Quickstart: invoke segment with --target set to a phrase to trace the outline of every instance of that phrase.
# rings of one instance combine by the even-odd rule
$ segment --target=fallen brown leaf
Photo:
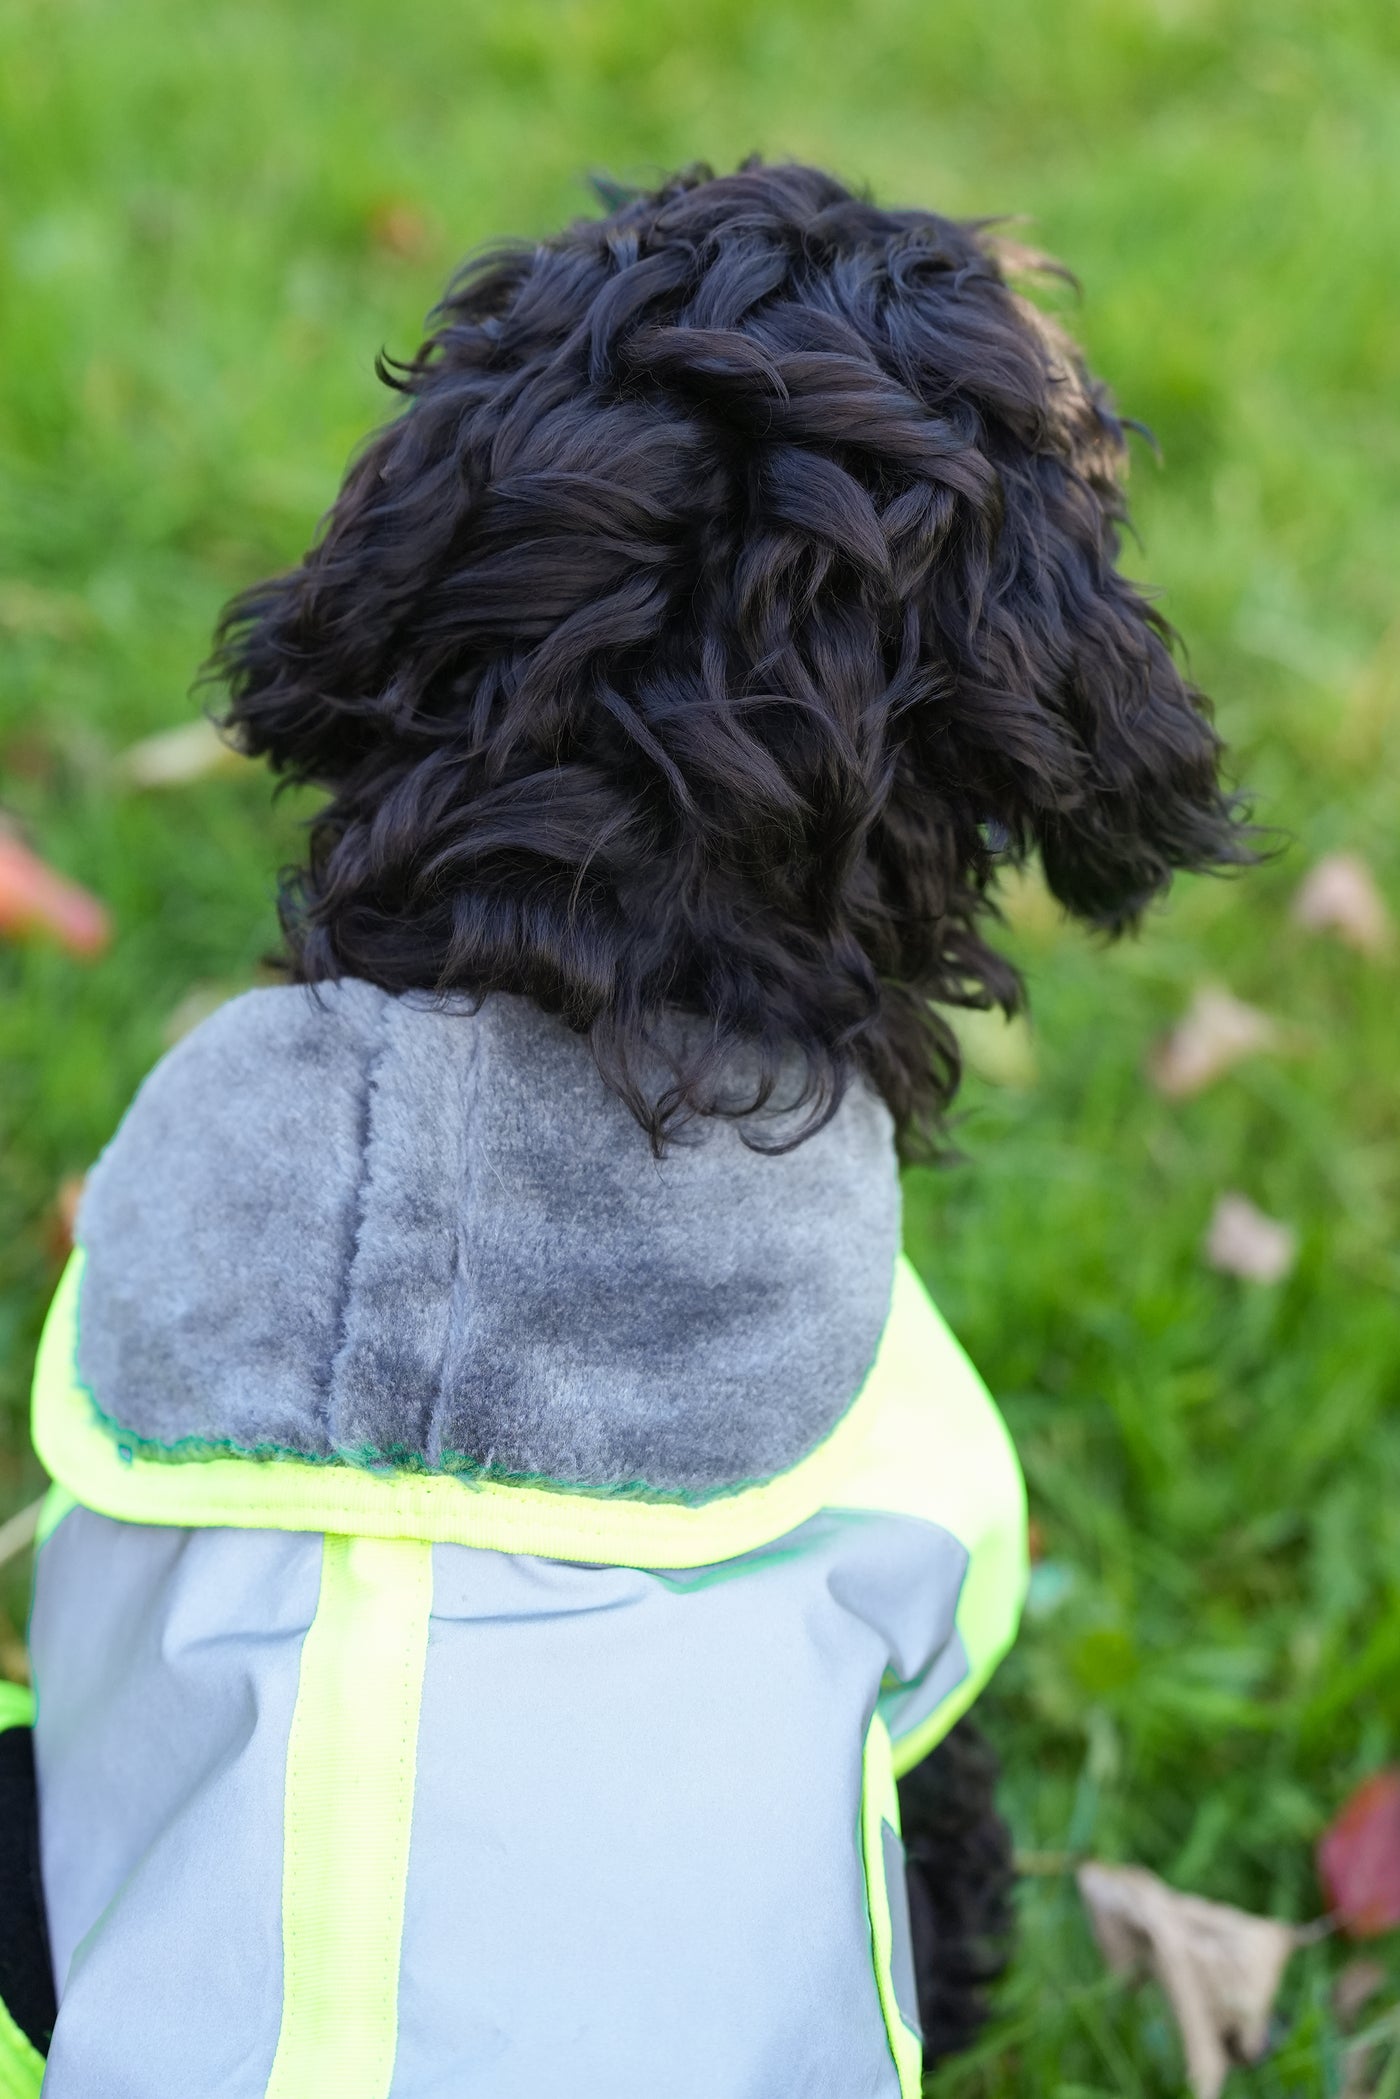
[[[121,753],[117,761],[117,772],[129,785],[144,788],[165,788],[189,784],[214,774],[238,770],[248,762],[220,733],[211,721],[201,718],[139,740]]]
[[[1241,1001],[1220,986],[1204,985],[1198,989],[1186,1014],[1148,1057],[1148,1074],[1159,1091],[1170,1098],[1185,1098],[1204,1090],[1240,1062],[1254,1054],[1280,1046],[1280,1027],[1270,1015]]]
[[[1373,1938],[1400,1925],[1400,1768],[1388,1767],[1377,1772],[1351,1794],[1319,1841],[1316,1863],[1329,1908],[1344,1931],[1352,1938]]]
[[[1330,933],[1354,950],[1374,957],[1388,952],[1394,943],[1394,925],[1370,868],[1359,855],[1343,852],[1323,857],[1307,874],[1295,894],[1291,911],[1295,922],[1307,930]]]
[[[368,215],[367,228],[371,242],[375,247],[400,259],[419,260],[433,247],[433,231],[424,214],[412,204],[401,200],[385,200],[374,207]]]
[[[88,892],[60,876],[27,847],[15,833],[0,824],[0,937],[26,938],[36,933],[51,936],[71,954],[89,959],[102,951],[110,940],[110,919],[104,906]]]
[[[1277,1283],[1290,1273],[1297,1259],[1297,1235],[1291,1227],[1264,1214],[1243,1194],[1232,1191],[1221,1194],[1216,1203],[1205,1240],[1205,1256],[1210,1266],[1220,1272],[1263,1284]]]
[[[1112,1971],[1127,1976],[1154,1975],[1164,1989],[1182,2040],[1190,2086],[1197,2099],[1218,2099],[1232,2063],[1259,2061],[1266,2052],[1270,2016],[1287,1960],[1313,1932],[1174,1890],[1145,1868],[1090,1863],[1081,1867],[1076,1878],[1102,1955]]]

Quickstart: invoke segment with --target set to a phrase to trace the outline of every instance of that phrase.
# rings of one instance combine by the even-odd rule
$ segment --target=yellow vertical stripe
[[[432,1546],[421,1541],[326,1535],[317,1613],[304,1643],[286,1776],[282,1920],[284,1973],[282,2023],[266,2099],[386,2099],[392,2079],[397,2035],[398,1985],[421,1697],[432,1592]]]
[[[892,1891],[887,1887],[882,1823],[888,1823],[897,1836],[900,1831],[899,1808],[890,1740],[885,1724],[878,1714],[873,1719],[865,1741],[862,1777],[861,1836],[874,1966],[881,2007],[899,2081],[901,2099],[918,2099],[922,2089],[922,2045],[919,2037],[904,2022],[897,1999],[893,1971],[893,1941],[892,1900],[905,1900],[904,1889]]]

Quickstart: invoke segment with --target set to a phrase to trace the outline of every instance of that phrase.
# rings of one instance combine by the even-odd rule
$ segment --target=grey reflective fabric
[[[37,1553],[31,1643],[38,1703],[35,1733],[44,1882],[60,2007],[44,2088],[46,2099],[252,2099],[264,2090],[276,2046],[281,2006],[281,1895],[285,1761],[303,1638],[317,1607],[321,1552],[319,1536],[226,1530],[190,1531],[122,1524],[75,1508]]]
[[[907,1888],[905,1852],[899,1835],[887,1820],[881,1820],[881,1834],[885,1880],[892,1929],[891,1974],[896,2003],[903,2021],[913,2034],[921,2036]]]
[[[898,2099],[873,1964],[860,1836],[862,1745],[885,1670],[921,1677],[950,1640],[966,1554],[944,1531],[909,1518],[825,1512],[764,1549],[718,1566],[673,1574],[581,1566],[438,1545],[400,1978],[400,2049],[389,2099],[657,2099]]]
[[[950,1647],[966,1552],[936,1525],[881,1513],[825,1512],[763,1549],[709,1568],[663,1572],[581,1565],[456,1546],[433,1547],[434,1596],[422,1700],[400,1976],[398,2049],[389,2099],[751,2099],[899,2099],[872,1956],[861,1834],[862,1748],[886,1675],[930,1681]],[[303,1640],[316,1610],[322,1540],[313,1534],[156,1528],[116,1522],[75,1509],[38,1553],[33,1631],[44,1872],[61,1998],[45,2099],[262,2099],[282,2018],[280,1935],[285,1764]]]
[[[699,1498],[784,1471],[822,1441],[862,1386],[884,1328],[899,1237],[899,1194],[890,1115],[864,1083],[854,1082],[829,1124],[789,1153],[760,1150],[796,1133],[792,1111],[694,1124],[658,1163],[635,1120],[603,1083],[586,1042],[521,999],[492,996],[475,1014],[349,982],[254,991],[217,1012],[153,1071],[88,1182],[77,1231],[87,1257],[80,1307],[79,1366],[103,1414],[134,1437],[169,1447],[284,1451]]]
[[[933,1656],[926,1669],[911,1680],[893,1673],[881,1693],[878,1709],[895,1744],[931,1719],[943,1703],[964,1680],[968,1672],[968,1659],[961,1637],[955,1630],[947,1644]]]

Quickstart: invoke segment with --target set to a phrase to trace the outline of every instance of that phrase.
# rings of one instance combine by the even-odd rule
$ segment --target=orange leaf
[[[0,936],[20,937],[37,932],[49,934],[74,955],[93,956],[105,948],[110,937],[110,919],[103,905],[86,891],[60,877],[11,833],[0,829]]]
[[[1317,1848],[1318,1872],[1329,1906],[1342,1928],[1353,1938],[1375,1937],[1400,1925],[1400,1768],[1390,1767],[1376,1773],[1353,1792],[1322,1837]]]

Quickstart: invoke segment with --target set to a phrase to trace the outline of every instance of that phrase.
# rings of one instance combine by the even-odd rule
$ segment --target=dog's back
[[[864,1091],[793,1153],[755,1152],[719,1122],[659,1165],[574,1036],[517,1001],[446,1012],[353,986],[257,993],[220,1014],[159,1069],[94,1175],[81,1222],[82,1251],[54,1309],[41,1363],[35,1433],[68,1504],[40,1548],[33,1627],[45,1885],[61,2001],[45,2090],[76,2094],[479,2092],[530,2099],[560,2079],[576,2094],[917,2091],[919,2050],[893,1776],[946,1731],[1012,1635],[1022,1567],[1020,1479],[986,1394],[896,1253],[898,1210],[887,1117]]]

